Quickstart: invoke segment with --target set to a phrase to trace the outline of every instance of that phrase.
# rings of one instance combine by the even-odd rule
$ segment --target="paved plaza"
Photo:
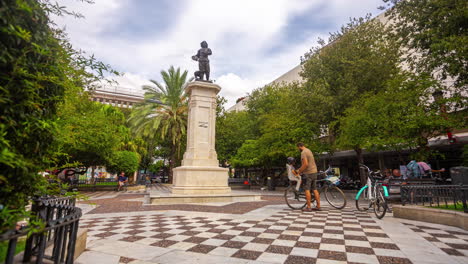
[[[177,205],[143,205],[143,194],[134,193],[98,192],[90,194],[91,200],[80,204],[85,213],[80,222],[81,227],[88,229],[87,250],[77,259],[77,263],[219,263],[401,263],[468,263],[468,232],[457,228],[407,220],[395,219],[390,213],[382,220],[376,219],[373,214],[355,210],[353,201],[348,200],[348,207],[340,211],[324,205],[322,211],[312,213],[291,210],[285,205],[280,192],[263,192],[262,201],[256,202]]]

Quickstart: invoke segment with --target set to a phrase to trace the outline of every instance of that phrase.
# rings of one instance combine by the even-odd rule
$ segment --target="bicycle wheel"
[[[342,191],[342,190],[337,187],[333,185],[325,187],[325,197],[328,203],[333,207],[337,209],[341,209],[345,207],[347,202],[346,199],[345,195]]]
[[[371,206],[372,201],[369,199],[369,195],[368,194],[369,188],[366,187],[368,186],[364,186],[358,193],[356,197],[356,209],[360,211],[367,211]]]
[[[295,186],[289,186],[285,191],[284,196],[286,203],[291,209],[298,210],[304,208],[306,205],[306,200],[304,192],[302,192],[296,191]]]
[[[382,219],[385,215],[387,210],[387,203],[383,194],[381,190],[381,188],[378,188],[376,196],[377,196],[375,201],[374,208],[374,212],[376,216],[378,219]]]

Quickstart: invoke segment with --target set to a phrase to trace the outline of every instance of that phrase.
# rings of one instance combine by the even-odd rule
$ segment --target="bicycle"
[[[345,207],[347,203],[346,197],[341,189],[335,186],[339,184],[339,177],[334,177],[331,166],[324,172],[319,172],[318,176],[325,176],[325,179],[316,180],[317,183],[321,183],[323,185],[318,188],[319,193],[323,193],[328,203],[333,207],[337,209],[341,209]],[[307,200],[306,199],[304,188],[305,183],[305,179],[303,178],[299,191],[296,188],[296,181],[290,181],[289,187],[285,191],[284,196],[286,203],[291,209],[296,210],[303,209],[306,205]],[[312,193],[311,202],[313,205],[315,202],[315,198]]]
[[[369,176],[366,185],[361,188],[357,194],[355,198],[356,206],[357,210],[361,211],[365,211],[369,210],[372,206],[375,214],[378,219],[382,219],[385,215],[388,208],[387,199],[385,198],[389,196],[387,186],[383,185],[381,181],[385,177],[379,172],[374,172],[369,169],[366,165],[360,163],[360,167],[366,169]]]

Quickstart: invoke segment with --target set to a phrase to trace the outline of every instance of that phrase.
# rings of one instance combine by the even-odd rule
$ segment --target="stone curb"
[[[412,220],[427,222],[436,224],[440,224],[452,226],[461,228],[468,231],[468,213],[460,212],[449,210],[428,208],[421,206],[416,206],[408,205],[404,206],[400,205],[393,205],[393,211],[394,217]]]

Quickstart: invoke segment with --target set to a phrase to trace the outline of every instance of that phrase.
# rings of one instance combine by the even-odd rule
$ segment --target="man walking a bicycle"
[[[303,173],[305,177],[306,181],[305,188],[305,192],[307,203],[307,205],[304,211],[320,211],[320,195],[317,189],[316,182],[318,173],[317,172],[317,168],[314,157],[312,153],[303,143],[300,142],[296,144],[298,148],[301,153],[301,167],[296,171],[300,174]],[[313,190],[314,195],[316,203],[316,207],[311,209],[311,190]]]

